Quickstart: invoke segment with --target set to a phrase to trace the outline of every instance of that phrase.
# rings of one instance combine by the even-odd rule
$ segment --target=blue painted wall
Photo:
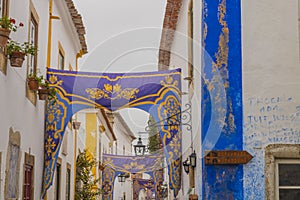
[[[242,64],[241,53],[241,9],[240,0],[203,0],[203,14],[202,18],[203,36],[202,40],[204,52],[202,56],[203,63],[202,74],[202,81],[203,85],[202,92],[202,140],[203,158],[207,150],[242,150],[243,146],[242,121],[242,83],[241,68]],[[207,166],[203,164],[203,199],[216,200],[220,199],[225,200],[236,199],[243,199],[243,165]]]

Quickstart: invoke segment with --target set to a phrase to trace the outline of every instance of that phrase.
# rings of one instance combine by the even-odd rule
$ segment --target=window
[[[276,163],[275,168],[276,166],[276,187],[277,185],[276,192],[276,196],[278,200],[285,200],[298,199],[296,198],[300,196],[300,159],[278,159],[274,162]]]
[[[30,27],[29,32],[29,43],[33,44],[36,48],[38,44],[38,26],[37,17],[34,11],[31,11],[31,15],[29,27]],[[36,73],[37,71],[37,57],[38,56],[29,54],[28,57],[29,62],[28,67],[28,73]],[[31,9],[33,10],[33,8]]]
[[[71,166],[72,165],[68,164],[66,174],[66,198],[64,199],[68,200],[72,199],[70,197],[70,192],[71,182],[70,184],[71,178]]]
[[[25,170],[24,177],[24,186],[23,184],[24,195],[23,199],[26,200],[31,200],[31,196],[32,182],[33,167],[29,165],[25,165],[25,167],[24,172]]]
[[[25,153],[24,170],[23,187],[23,200],[33,200],[34,198],[33,193],[34,195],[34,190],[33,192],[34,186],[34,181],[33,177],[34,173],[34,156],[27,153]]]
[[[269,144],[265,149],[265,195],[266,193],[265,199],[272,200],[286,200],[297,199],[300,195],[300,144]]]
[[[56,200],[60,200],[60,187],[61,183],[60,185],[61,181],[61,160],[58,160],[56,167],[56,175],[55,190],[55,198]]]
[[[0,0],[0,12],[2,18],[3,15],[3,0]]]
[[[30,17],[28,27],[29,27],[28,38],[28,42],[32,44],[37,48],[38,48],[38,30],[39,18],[37,13],[33,5],[30,0]],[[34,55],[28,54],[27,67],[27,75],[31,73],[38,73],[37,70],[37,65],[38,60],[37,59],[37,55]],[[36,95],[33,91],[29,90],[28,85],[26,88],[26,96],[35,106],[36,104]]]
[[[65,53],[63,49],[61,44],[59,42],[58,48],[59,46],[58,61],[58,69],[64,70],[65,66]]]
[[[4,16],[8,16],[9,15],[8,10],[9,12],[9,6],[8,8],[9,5],[8,0],[0,0],[0,13],[1,17]]]

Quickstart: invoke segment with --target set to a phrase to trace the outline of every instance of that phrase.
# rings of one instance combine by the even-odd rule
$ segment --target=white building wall
[[[41,192],[43,166],[44,126],[44,101],[37,101],[37,105],[35,107],[26,97],[26,81],[27,59],[25,58],[22,68],[12,68],[8,60],[6,76],[0,71],[0,90],[1,94],[0,103],[1,118],[0,127],[1,133],[0,148],[0,152],[2,152],[1,169],[0,199],[4,200],[5,173],[6,167],[7,152],[9,137],[9,128],[12,127],[14,131],[19,131],[21,136],[20,149],[20,174],[18,178],[19,180],[19,193],[18,198],[21,199],[23,192],[23,171],[25,152],[29,153],[35,157],[34,176],[34,198],[39,199]],[[22,22],[25,26],[18,29],[16,33],[12,32],[10,36],[13,40],[23,42],[28,40],[29,11],[29,1],[10,1],[10,17],[15,18],[17,23]],[[45,53],[44,49],[46,49],[47,28],[40,22],[39,37],[39,49],[38,60],[39,66],[45,66]],[[48,17],[48,1],[41,1],[33,0],[32,2],[38,14],[41,21],[47,21]],[[37,141],[32,143],[33,138]]]
[[[300,97],[299,92],[300,86],[299,39],[298,20],[299,16],[298,5],[298,0],[281,1],[277,0],[265,0],[263,1],[256,0],[252,1],[242,1],[242,17],[243,77],[243,95],[244,129],[244,149],[251,153],[254,157],[250,163],[244,166],[244,199],[265,199],[265,182],[264,178],[265,162],[265,147],[269,144],[281,143],[282,144],[300,144],[299,135],[300,112],[299,107]]]
[[[242,49],[243,105],[243,119],[244,149],[254,156],[253,160],[244,167],[244,199],[265,199],[264,170],[265,170],[264,149],[268,144],[280,143],[287,144],[300,144],[299,135],[300,109],[299,105],[300,99],[299,91],[300,87],[299,77],[300,73],[299,52],[299,0],[283,1],[260,0],[250,1],[246,1],[242,0]],[[200,115],[201,107],[201,81],[200,77],[201,55],[202,50],[201,43],[201,12],[202,8],[201,1],[194,0],[194,67],[195,89],[192,101],[193,131],[194,145],[198,152],[197,168],[196,173],[196,189],[199,199],[202,199],[201,160],[200,154],[201,150],[201,119]],[[181,9],[177,26],[177,30],[172,47],[171,52],[172,53],[170,67],[175,68],[180,67],[183,71],[183,77],[187,76],[187,40],[180,34],[187,35],[188,13],[188,1],[183,1],[183,5]],[[190,137],[183,126],[183,161],[191,152],[189,148],[190,144]],[[186,196],[188,185],[188,177],[183,171],[183,187],[181,195]],[[183,92],[187,92],[187,83],[183,80]],[[183,96],[183,109],[185,103],[188,102],[187,97]],[[179,199],[184,197],[179,196]]]
[[[113,129],[115,134],[117,138],[117,146],[116,150],[117,150],[116,154],[119,155],[124,155],[123,148],[124,145],[125,147],[125,155],[130,156],[132,155],[132,138],[130,138],[130,134],[132,134],[131,130],[129,129],[128,128],[126,124],[124,126],[122,119],[121,121],[119,117],[115,116],[114,124]],[[117,178],[116,178],[114,187],[114,199],[122,199],[125,192],[126,199],[131,199],[133,198],[132,187],[132,182],[131,178],[127,178],[125,183],[119,183]],[[126,123],[126,119],[125,122]]]
[[[193,51],[194,56],[193,60],[194,70],[194,85],[189,91],[188,86],[188,81],[183,79],[188,76],[188,42],[189,38],[188,33],[188,17],[189,1],[183,1],[179,16],[173,44],[172,44],[170,64],[170,68],[182,68],[182,92],[187,94],[183,94],[182,99],[182,112],[186,109],[186,104],[191,104],[191,112],[192,116],[190,124],[192,127],[192,132],[187,130],[187,126],[183,125],[182,128],[183,131],[182,136],[182,146],[183,162],[192,152],[191,145],[195,149],[198,157],[197,162],[197,167],[195,171],[195,182],[197,194],[201,194],[201,182],[202,184],[201,175],[201,138],[200,134],[201,128],[201,84],[200,78],[201,66],[201,54],[202,50],[201,43],[201,8],[202,4],[200,0],[193,0],[194,7],[193,18],[194,22],[193,31]],[[177,198],[182,199],[186,197],[189,190],[189,176],[182,170],[182,188]]]
[[[35,157],[34,175],[34,199],[40,199],[43,171],[44,145],[44,112],[45,102],[38,100],[36,106],[31,103],[26,97],[26,89],[27,59],[25,58],[22,68],[12,68],[8,62],[6,75],[0,72],[0,90],[1,94],[0,103],[1,118],[0,127],[1,134],[0,147],[0,151],[2,154],[1,166],[0,193],[0,200],[4,200],[4,186],[8,143],[9,137],[9,128],[12,127],[14,131],[19,131],[21,136],[20,158],[19,193],[18,198],[22,200],[23,190],[23,172],[25,152],[29,153]],[[68,18],[68,21],[60,20],[59,25],[66,28],[57,28],[55,22],[53,22],[52,56],[51,65],[56,67],[58,59],[58,53],[53,50],[57,48],[58,40],[60,40],[66,53],[66,68],[70,62],[75,69],[76,55],[80,48],[78,39],[74,27],[71,27],[70,18]],[[31,0],[39,19],[38,48],[38,70],[41,74],[45,74],[46,70],[47,47],[48,31],[48,22],[49,0]],[[10,36],[12,39],[21,42],[28,41],[29,21],[30,16],[29,1],[10,1],[10,10],[9,8],[10,17],[15,18],[17,23],[22,22],[25,26],[18,29],[17,32],[12,32]],[[70,163],[73,168],[73,151],[71,147],[73,146],[73,136],[71,133],[68,138],[69,150],[70,153],[66,156],[61,155],[62,160],[62,183],[65,182],[66,163]],[[64,20],[70,13],[61,11],[56,13]],[[66,192],[63,186],[61,192]],[[72,173],[71,182],[73,179],[73,169]],[[49,194],[53,193],[50,188]],[[73,189],[71,186],[71,193],[73,193]],[[59,1],[60,4],[65,1]],[[61,198],[64,199],[64,193]]]
[[[52,42],[51,67],[53,68],[57,68],[58,66],[58,60],[59,50],[58,43],[60,42],[64,51],[65,51],[65,70],[69,70],[69,63],[75,71],[76,67],[76,54],[79,53],[80,49],[78,36],[75,28],[73,22],[69,16],[70,15],[64,1],[54,1],[53,8],[53,15],[60,17],[60,19],[58,20],[52,20],[52,30],[54,34],[53,35]]]

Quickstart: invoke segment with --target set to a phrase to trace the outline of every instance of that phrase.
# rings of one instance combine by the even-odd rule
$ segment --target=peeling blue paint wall
[[[202,61],[203,59],[202,78],[203,87],[202,96],[202,151],[203,158],[207,150],[242,150],[243,146],[242,119],[242,73],[241,68],[242,64],[241,51],[241,9],[240,0],[203,0],[203,15],[202,19],[203,35],[202,41],[203,49]],[[203,199],[212,200],[217,200],[244,199],[243,190],[243,165],[207,166],[203,164]]]

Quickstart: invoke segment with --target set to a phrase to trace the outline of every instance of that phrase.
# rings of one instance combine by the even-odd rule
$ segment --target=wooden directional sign
[[[237,151],[225,150],[223,151],[207,151],[204,160],[206,165],[228,165],[245,164],[249,162],[253,157],[253,156],[246,151]]]

